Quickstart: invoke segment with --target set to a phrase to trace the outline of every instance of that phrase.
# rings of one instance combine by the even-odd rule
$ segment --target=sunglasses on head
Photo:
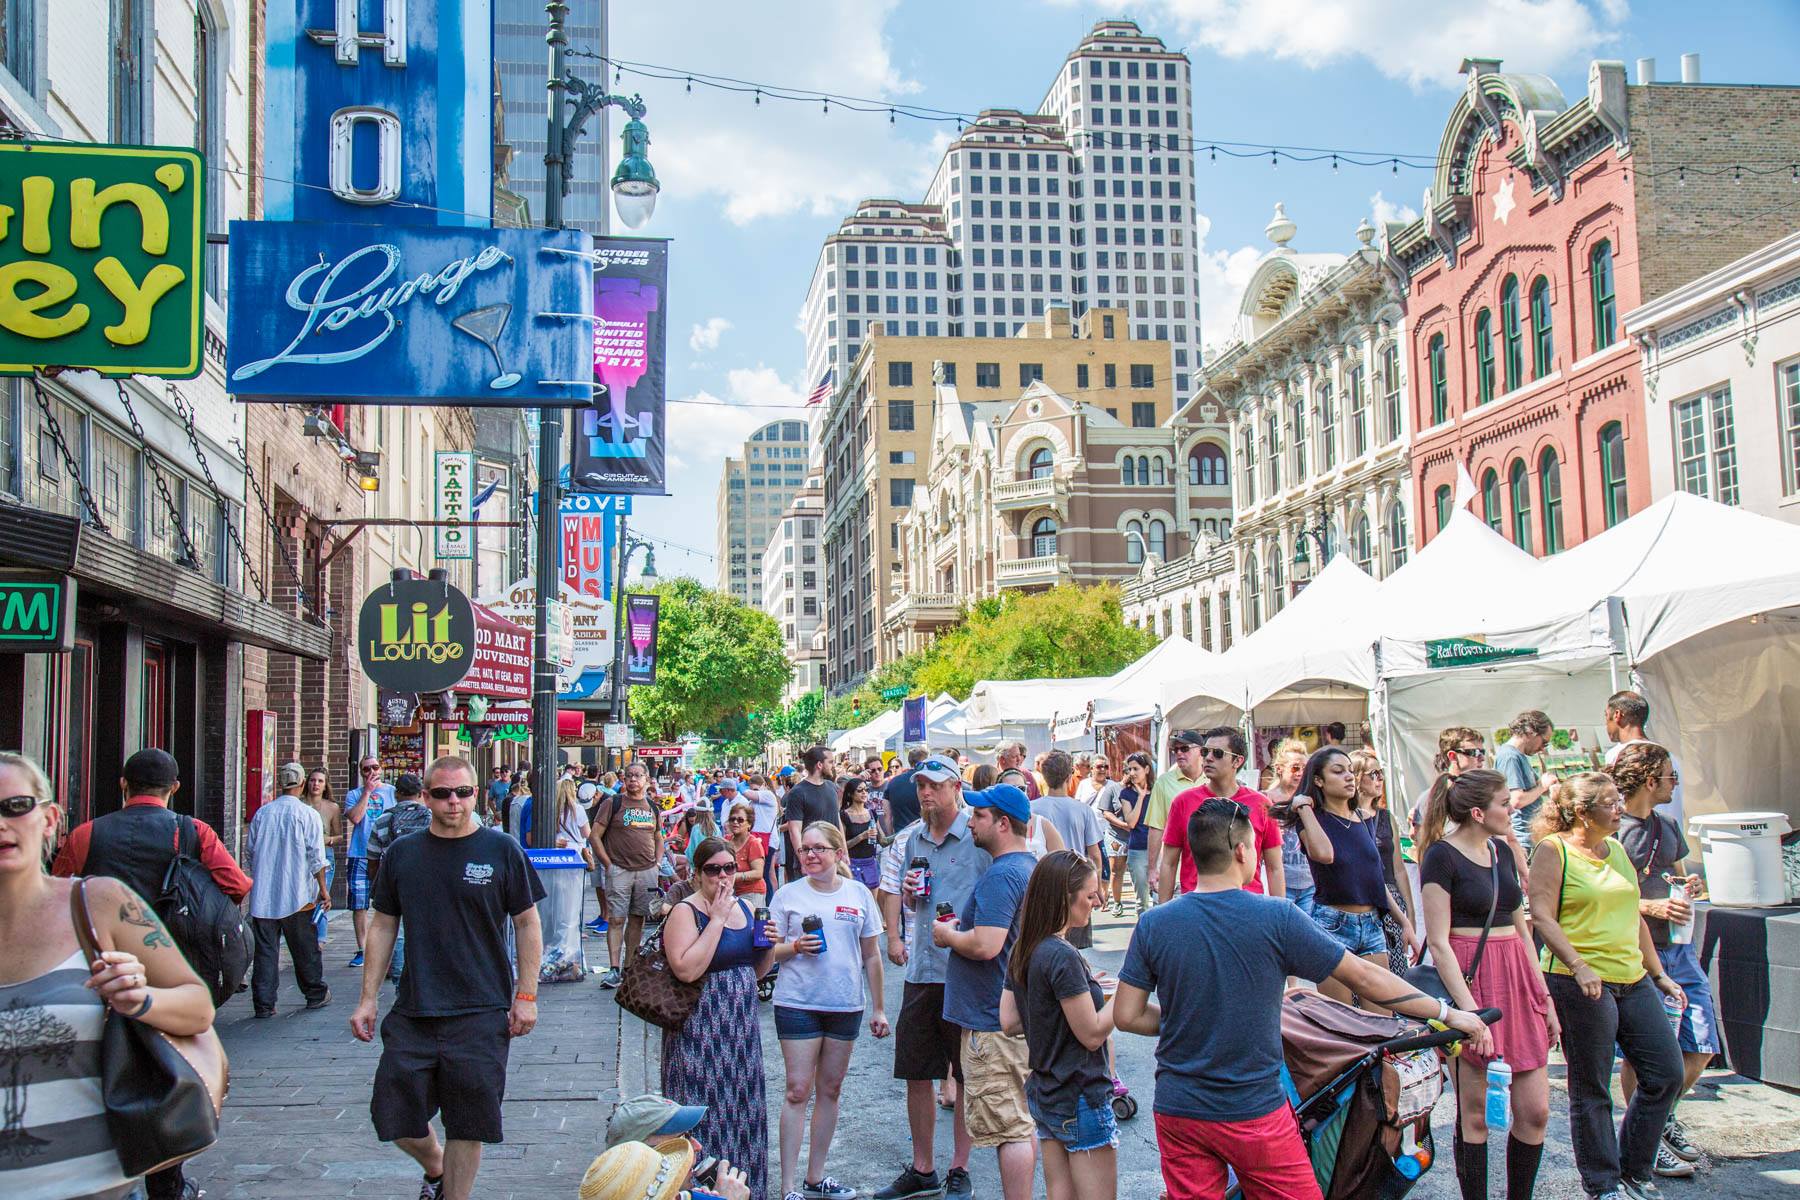
[[[1231,819],[1232,824],[1241,820],[1247,825],[1252,823],[1249,810],[1242,802],[1234,800],[1227,801],[1232,807],[1233,811]]]
[[[32,795],[18,795],[0,798],[0,817],[14,818],[23,817],[43,805],[51,802]]]
[[[708,863],[701,867],[702,874],[712,877],[719,877],[736,873],[736,863]]]
[[[468,784],[454,787],[444,786],[435,787],[428,789],[428,793],[433,799],[446,800],[454,797],[467,799],[474,795],[476,789]]]

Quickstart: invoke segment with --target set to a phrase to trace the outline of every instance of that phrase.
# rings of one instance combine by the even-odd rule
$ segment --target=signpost
[[[445,691],[455,687],[468,672],[475,654],[476,618],[468,598],[458,589],[442,579],[416,579],[397,571],[394,578],[365,597],[358,619],[357,649],[364,673],[378,687],[400,692],[428,693]]]

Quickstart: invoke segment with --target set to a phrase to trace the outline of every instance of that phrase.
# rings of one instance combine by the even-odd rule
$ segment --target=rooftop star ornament
[[[1499,185],[1493,197],[1495,219],[1504,225],[1516,205],[1513,193],[1515,180],[1509,174]]]

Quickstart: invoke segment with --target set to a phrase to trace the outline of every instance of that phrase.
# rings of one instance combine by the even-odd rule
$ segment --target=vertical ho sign
[[[473,453],[468,451],[451,451],[436,453],[434,497],[434,517],[440,523],[435,528],[435,553],[438,560],[466,560],[473,557],[474,530],[468,528],[475,468]]]

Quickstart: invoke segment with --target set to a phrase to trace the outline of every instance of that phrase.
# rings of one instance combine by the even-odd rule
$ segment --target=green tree
[[[1010,594],[972,604],[961,622],[936,639],[913,676],[917,690],[966,697],[981,679],[1008,680],[1112,675],[1156,645],[1156,635],[1129,625],[1123,621],[1119,588],[1109,583],[1089,587],[1062,585],[1041,593]]]
[[[673,741],[690,731],[709,734],[733,719],[746,721],[750,713],[776,710],[793,669],[784,654],[779,625],[770,616],[685,577],[659,582],[650,590],[661,597],[658,637],[657,683],[632,687],[629,701],[634,725],[647,741]]]

